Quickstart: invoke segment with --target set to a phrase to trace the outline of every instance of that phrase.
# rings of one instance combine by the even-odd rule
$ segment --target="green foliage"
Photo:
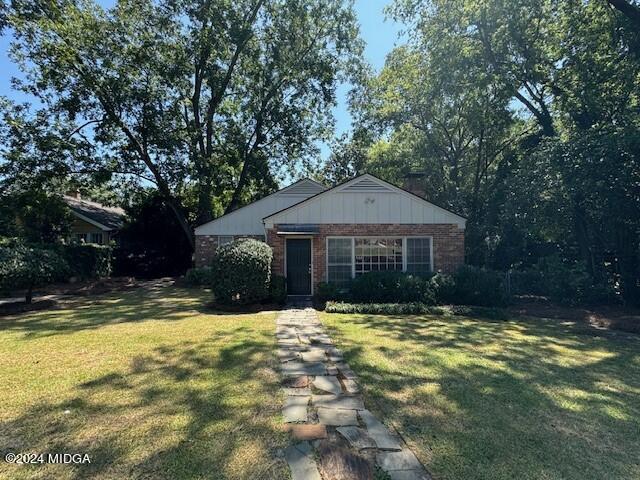
[[[50,194],[40,188],[23,190],[15,188],[0,194],[0,237],[18,237],[29,243],[48,243],[59,242],[70,234],[71,216],[69,208],[60,196]]]
[[[198,268],[190,268],[185,274],[185,283],[190,286],[195,287],[209,287],[213,285],[214,279],[211,267],[202,267]]]
[[[121,173],[154,183],[163,199],[177,207],[171,209],[187,238],[192,237],[187,219],[178,200],[187,183],[193,184],[196,193],[195,212],[199,224],[211,218],[212,206],[223,202],[230,208],[276,184],[271,165],[295,170],[315,156],[318,140],[327,138],[331,129],[336,88],[342,79],[358,74],[361,48],[353,5],[347,0],[308,0],[289,2],[274,0],[222,0],[187,2],[146,1],[122,2],[105,9],[96,2],[43,2],[36,8],[26,2],[11,2],[4,17],[12,33],[11,52],[24,72],[22,88],[37,97],[43,108],[37,115],[16,115],[11,107],[4,123],[8,162],[5,170],[14,180],[26,181],[35,174],[48,179],[79,171],[103,181]]]
[[[269,299],[273,302],[280,305],[285,305],[287,298],[286,281],[285,277],[278,275],[271,275],[269,290]]]
[[[251,304],[261,302],[268,298],[271,273],[272,250],[266,243],[251,239],[242,239],[217,247],[211,265],[211,271],[215,280],[212,286],[216,302],[223,304]]]
[[[320,302],[324,302],[332,300],[339,300],[343,294],[340,289],[336,284],[332,283],[324,282],[320,282],[316,287],[315,291],[315,295],[316,299]]]
[[[375,302],[376,303],[385,303],[389,302],[400,303],[420,302],[427,304],[435,304],[435,298],[428,278],[399,272],[372,272],[358,276],[351,282],[350,289],[350,297],[354,302],[365,303]]]
[[[468,265],[464,265],[457,270],[453,277],[455,284],[455,303],[463,305],[472,305],[492,307],[505,305],[508,301],[508,297],[504,284],[504,274],[500,272]]]
[[[409,303],[350,303],[330,301],[326,303],[325,312],[330,313],[355,314],[410,315],[431,315],[454,316],[479,317],[497,320],[504,320],[508,319],[508,313],[498,308],[494,308],[465,306],[435,306],[417,302]]]
[[[455,282],[452,276],[450,275],[438,272],[430,278],[430,286],[437,304],[450,304],[455,303]]]
[[[96,279],[110,277],[112,269],[112,248],[106,245],[84,244],[77,244],[73,244],[56,247],[56,248],[66,260],[70,268],[71,275],[83,279]]]
[[[157,192],[147,190],[129,199],[131,204],[126,208],[127,214],[125,223],[118,235],[118,244],[114,251],[114,274],[118,276],[133,276],[139,278],[155,278],[167,276],[178,276],[184,274],[191,264],[191,246],[182,232],[181,227],[170,207]]]
[[[9,247],[0,247],[0,288],[7,291],[18,289],[27,289],[26,302],[31,303],[33,288],[42,286],[63,278],[69,273],[69,268],[65,260],[59,255],[53,251],[42,248],[35,248],[22,245],[16,245]]]

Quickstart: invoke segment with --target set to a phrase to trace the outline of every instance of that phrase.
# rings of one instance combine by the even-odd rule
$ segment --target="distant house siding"
[[[102,234],[103,244],[108,244],[112,238],[112,233],[104,231],[92,224],[76,217],[75,217],[72,223],[71,228],[71,240],[78,240],[78,235],[86,235],[86,242],[91,244],[92,240],[92,235],[97,234]]]

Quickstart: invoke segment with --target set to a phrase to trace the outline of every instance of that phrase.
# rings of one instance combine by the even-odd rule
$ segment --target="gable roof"
[[[64,195],[63,197],[73,214],[77,217],[105,231],[119,230],[123,224],[125,213],[124,209],[106,206],[99,203]]]
[[[289,199],[288,205],[299,203],[300,198],[303,200],[326,190],[326,186],[309,178],[303,178],[271,194],[207,222],[196,227],[195,231],[197,235],[202,232],[205,227],[211,227],[222,222],[232,216],[245,213],[249,208],[259,206],[268,203],[269,200],[273,200],[276,196]],[[263,215],[259,215],[257,219],[259,222]],[[252,232],[242,232],[248,234]]]
[[[455,216],[464,223],[467,219],[465,217],[445,208],[433,203],[414,193],[377,177],[371,174],[365,173],[351,179],[349,179],[335,186],[317,194],[289,207],[280,210],[263,218],[264,221],[277,215],[313,202],[326,195],[338,192],[361,193],[376,193],[393,192],[416,199],[447,214]]]

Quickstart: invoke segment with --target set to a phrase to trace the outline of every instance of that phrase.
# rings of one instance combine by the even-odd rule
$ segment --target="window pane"
[[[350,265],[328,265],[328,282],[333,283],[344,283],[351,280],[352,271]]]
[[[430,238],[407,238],[407,272],[412,273],[426,273],[431,272],[431,243]]]
[[[402,238],[355,238],[356,251],[355,264],[355,273],[358,275],[372,271],[402,270]]]

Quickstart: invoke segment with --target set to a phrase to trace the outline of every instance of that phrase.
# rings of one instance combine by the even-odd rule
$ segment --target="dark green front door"
[[[287,293],[290,295],[311,295],[311,239],[286,239],[286,246],[287,284]]]

